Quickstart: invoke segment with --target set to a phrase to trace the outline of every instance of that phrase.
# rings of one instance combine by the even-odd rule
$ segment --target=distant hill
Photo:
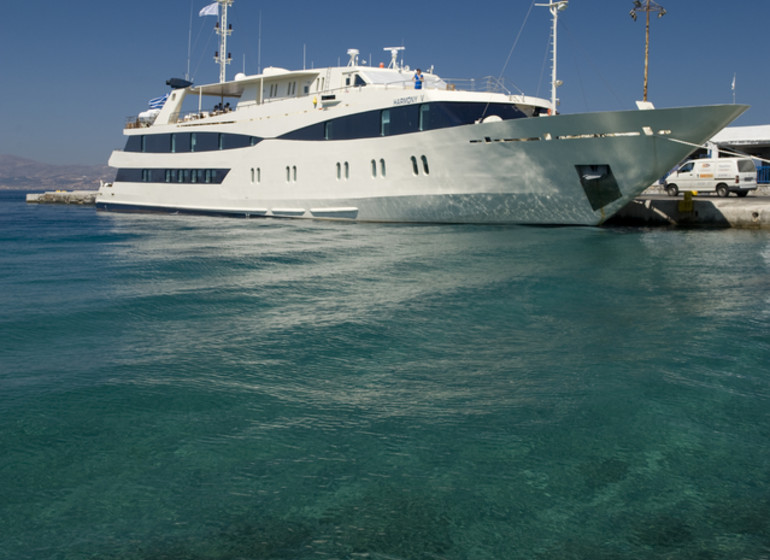
[[[101,181],[113,181],[116,171],[106,166],[70,165],[57,165],[43,163],[11,155],[0,154],[0,189],[13,189],[34,191],[45,190],[97,190]]]

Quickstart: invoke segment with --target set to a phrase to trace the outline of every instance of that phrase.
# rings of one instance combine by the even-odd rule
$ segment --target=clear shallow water
[[[25,205],[21,193],[0,193],[0,559],[273,559],[336,558],[412,559],[651,558],[770,558],[770,236],[767,232],[376,225],[103,214],[89,208]]]

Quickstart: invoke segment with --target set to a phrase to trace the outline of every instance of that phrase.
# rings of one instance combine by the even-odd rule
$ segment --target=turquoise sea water
[[[22,192],[0,195],[0,558],[153,560],[254,559],[770,559],[770,233],[762,231],[375,225],[96,213],[93,208],[25,205]]]

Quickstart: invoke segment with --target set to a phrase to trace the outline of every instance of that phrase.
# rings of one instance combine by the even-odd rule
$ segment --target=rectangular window
[[[191,133],[190,144],[190,151],[193,152],[197,151],[197,133]]]
[[[430,105],[425,104],[420,106],[419,115],[419,130],[423,131],[427,129],[429,125],[429,117]]]
[[[217,133],[196,133],[196,138],[195,151],[199,152],[220,150],[221,134]]]
[[[124,151],[129,152],[138,152],[142,151],[142,136],[129,136],[126,142],[125,146]]]
[[[380,136],[387,136],[390,131],[390,110],[386,110],[381,111],[381,115]]]
[[[168,134],[153,134],[145,136],[145,151],[149,153],[169,153],[171,145],[171,141]]]
[[[177,153],[185,153],[191,151],[190,146],[190,133],[177,133],[173,135],[175,138],[174,142],[175,148]]]

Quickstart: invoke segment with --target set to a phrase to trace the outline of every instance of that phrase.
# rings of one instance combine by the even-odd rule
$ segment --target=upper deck
[[[132,129],[163,125],[216,123],[238,117],[228,113],[261,107],[267,111],[281,111],[277,105],[269,107],[273,103],[309,98],[314,109],[330,109],[352,94],[375,91],[407,91],[430,92],[434,97],[441,91],[441,96],[459,100],[483,100],[485,94],[490,101],[506,101],[546,109],[549,103],[543,99],[511,94],[499,79],[488,77],[481,80],[467,79],[444,80],[430,70],[423,71],[421,88],[415,88],[414,72],[407,66],[374,67],[358,64],[357,56],[346,66],[294,71],[270,66],[260,74],[248,76],[239,73],[232,81],[175,89],[171,92],[162,109],[146,111],[127,120],[126,129]],[[197,107],[190,108],[190,99],[197,99]],[[183,106],[187,99],[187,108]]]

